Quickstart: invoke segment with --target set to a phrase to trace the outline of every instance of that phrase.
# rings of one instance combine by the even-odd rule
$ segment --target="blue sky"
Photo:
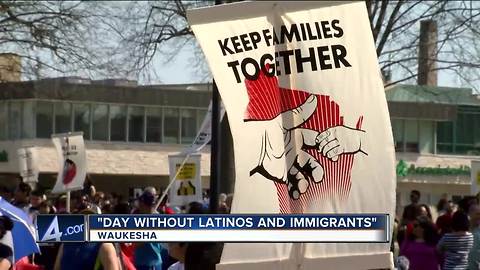
[[[181,50],[177,57],[167,64],[165,64],[156,57],[153,67],[160,78],[161,83],[168,84],[174,84],[191,83],[202,82],[202,77],[195,74],[195,70],[189,64],[192,56],[192,52],[188,49],[184,50]],[[438,74],[438,86],[444,86],[459,87],[460,85],[456,77],[453,73],[444,71],[440,71]],[[184,70],[186,72],[179,72]]]

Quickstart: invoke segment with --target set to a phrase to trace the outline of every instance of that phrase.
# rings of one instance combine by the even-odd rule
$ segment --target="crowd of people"
[[[436,219],[432,214],[431,207],[420,203],[421,193],[414,189],[410,195],[411,203],[404,208],[401,216],[395,219],[392,246],[397,269],[423,270],[456,269],[480,269],[480,205],[477,197],[467,196],[456,203],[443,198],[436,205]],[[71,269],[148,270],[215,269],[215,264],[219,261],[223,245],[219,243],[83,243],[40,243],[41,252],[20,260],[20,264],[36,265],[36,269],[55,270]],[[158,192],[154,187],[146,187],[138,198],[125,198],[119,194],[97,191],[91,181],[87,180],[83,190],[72,192],[70,210],[67,209],[67,199],[65,195],[50,198],[40,189],[32,189],[30,185],[20,181],[13,192],[6,188],[0,186],[0,197],[26,212],[34,223],[37,214],[64,214],[68,213],[85,214],[170,214],[178,213],[201,214],[208,213],[209,205],[208,195],[204,194],[204,202],[193,202],[182,208],[170,207],[166,198],[157,208]],[[13,269],[12,250],[0,242],[0,270]],[[232,195],[220,194],[219,199],[218,212],[228,213],[231,205]],[[2,215],[0,219],[0,240],[12,227],[12,222]]]
[[[428,205],[420,203],[421,193],[416,190],[411,190],[410,197],[411,203],[404,208],[401,218],[396,218],[393,236],[392,247],[396,260],[396,269],[425,270],[443,270],[458,269],[467,270],[480,269],[480,209],[478,197],[467,196],[455,203],[444,198],[440,199],[435,209],[438,214],[437,218],[433,219],[431,209]]]
[[[219,260],[223,247],[223,243],[85,243],[40,243],[40,253],[25,258],[16,264],[36,267],[28,269],[61,270],[67,269],[76,270],[96,270],[100,269],[111,270],[157,270],[214,269]],[[136,198],[125,198],[119,194],[96,191],[95,186],[88,178],[83,190],[71,192],[71,200],[70,211],[67,210],[67,199],[65,195],[50,198],[40,189],[32,189],[30,185],[20,181],[13,192],[4,187],[0,187],[0,196],[15,206],[25,211],[34,223],[37,214],[65,214],[69,213],[80,214],[170,214],[176,213],[205,214],[209,213],[209,202],[208,193],[204,193],[204,202],[193,202],[182,208],[168,206],[167,198],[157,207],[156,203],[160,195],[154,187],[148,187],[144,189],[142,194]],[[0,244],[0,270],[6,270],[14,267],[11,250],[5,245]],[[220,194],[218,209],[221,213],[229,213],[232,195]],[[0,240],[11,227],[9,219],[3,216],[0,220]]]

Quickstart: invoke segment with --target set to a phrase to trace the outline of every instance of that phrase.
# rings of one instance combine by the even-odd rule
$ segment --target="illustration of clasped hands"
[[[324,169],[317,159],[305,151],[309,149],[315,149],[332,161],[337,161],[340,155],[347,153],[365,153],[362,149],[362,141],[365,135],[365,131],[344,126],[337,126],[331,127],[321,132],[301,127],[314,113],[317,108],[317,99],[316,95],[310,95],[305,102],[296,108],[283,112],[272,120],[260,121],[263,132],[260,153],[257,166],[250,171],[251,176],[258,173],[270,180],[287,185],[289,194],[292,199],[296,200],[307,191],[311,183],[320,183],[324,177]]]

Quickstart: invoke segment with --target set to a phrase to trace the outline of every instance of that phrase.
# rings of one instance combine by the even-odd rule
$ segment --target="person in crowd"
[[[39,209],[40,204],[45,201],[46,201],[46,197],[45,193],[41,190],[37,189],[37,190],[32,191],[30,196],[29,198],[31,207],[30,208],[31,210],[38,211]]]
[[[0,197],[1,197],[5,200],[10,202],[12,199],[13,195],[11,191],[7,186],[1,185],[0,186]]]
[[[475,196],[464,196],[458,203],[458,210],[463,212],[468,215],[468,213],[469,209],[472,204],[478,204],[477,200]]]
[[[135,250],[134,256],[135,266],[138,270],[162,270],[162,257],[161,255],[163,247],[160,243],[141,243],[136,245]],[[145,189],[141,196],[138,197],[138,214],[158,214],[158,212],[155,208],[155,195],[149,190]]]
[[[187,245],[187,243],[169,243],[168,246],[168,252],[170,256],[178,261],[170,266],[167,270],[184,270],[185,268],[185,264],[184,266],[185,260]]]
[[[445,233],[448,233],[452,231],[452,219],[454,211],[454,207],[455,207],[452,201],[447,201],[447,202],[442,210],[443,214],[438,217],[436,221],[436,225],[439,231],[439,233],[442,237]]]
[[[83,270],[96,269],[96,265],[100,265],[105,270],[120,270],[120,260],[118,257],[114,244],[110,243],[77,242],[66,242],[61,245],[58,252],[55,263],[54,270]],[[85,210],[79,213],[82,214],[94,214],[94,212],[90,210]]]
[[[226,202],[227,200],[227,195],[225,193],[221,193],[220,195],[219,193],[219,198],[218,213],[221,214],[228,214],[230,210],[229,209]]]
[[[122,263],[123,269],[121,270],[136,270],[134,263],[135,258],[134,257],[135,249],[135,245],[131,243],[120,243],[119,246],[120,250],[120,254],[122,257]],[[117,214],[123,215],[124,214],[130,214],[131,212],[131,208],[128,202],[124,202],[120,201],[115,205],[114,205],[112,209],[112,213]]]
[[[188,204],[186,208],[186,213],[191,214],[203,214],[207,213],[207,212],[203,204],[199,202],[192,202]]]
[[[158,194],[156,188],[152,186],[149,186],[145,188],[144,191],[144,192],[148,192],[152,194],[153,196],[157,196]]]
[[[47,201],[43,201],[39,206],[39,214],[55,214],[56,212],[52,205]]]
[[[105,193],[100,191],[98,191],[97,193],[96,191],[93,201],[93,203],[100,207],[104,206],[103,205],[103,204],[105,197]]]
[[[120,270],[119,260],[116,253],[114,245],[111,243],[94,243],[90,242],[70,243],[66,242],[60,246],[55,265],[54,270],[77,270],[94,269],[98,259],[104,270]]]
[[[14,225],[11,219],[5,216],[0,216],[0,266],[0,270],[7,270],[11,269],[13,262],[13,252],[11,248],[7,245],[1,243],[2,238],[3,239],[7,232],[12,230]]]
[[[426,217],[433,223],[431,212],[429,206],[425,204],[417,204],[415,208],[415,210],[414,214],[415,220],[410,222],[409,222],[403,226],[403,231],[399,232],[403,234],[404,235],[398,236],[399,241],[399,245],[401,245],[403,241],[403,239],[407,238],[411,238],[414,230],[414,224],[416,220],[417,217],[424,216]]]
[[[394,258],[394,270],[409,270],[409,263],[408,259],[404,256],[399,256],[396,258]]]
[[[405,225],[414,221],[415,221],[417,212],[417,208],[419,201],[421,197],[421,193],[417,190],[412,190],[410,194],[410,199],[411,203],[404,208],[403,212],[402,221],[402,225]]]
[[[433,221],[431,211],[429,206],[425,204],[418,204],[416,210],[416,217],[421,216],[426,216],[431,220]]]
[[[441,198],[438,202],[436,206],[436,208],[438,216],[445,214],[447,205],[449,203],[448,199],[444,198]]]
[[[209,207],[209,201],[210,199],[209,190],[205,190],[207,191],[204,191],[202,195],[203,197],[202,203],[207,210]]]
[[[232,205],[233,199],[234,194],[232,193],[230,193],[227,195],[226,204],[228,211],[228,213],[230,213]]]
[[[393,254],[394,258],[397,258],[399,255],[399,251],[400,247],[398,241],[399,223],[398,217],[396,215],[394,219],[394,224],[392,232],[392,239],[391,243],[390,250]]]
[[[452,225],[453,233],[447,233],[442,237],[437,246],[437,250],[444,255],[443,270],[457,269],[467,269],[468,265],[468,256],[473,244],[474,239],[472,234],[469,231],[469,222],[468,215],[462,211],[456,211],[452,218]]]
[[[106,200],[101,208],[101,213],[107,214],[111,214],[113,209],[113,207],[111,203],[109,202],[111,201]]]
[[[17,185],[17,186],[14,193],[14,198],[11,204],[23,210],[28,214],[28,210],[30,207],[29,201],[29,197],[31,192],[31,187],[27,183],[21,182]]]
[[[159,204],[158,211],[163,214],[174,214],[177,212],[169,205],[168,200],[168,195],[166,195],[163,199],[161,203]]]
[[[40,206],[47,199],[46,196],[42,190],[37,189],[37,190],[32,191],[29,198],[30,203],[30,207],[28,211],[29,216],[30,216],[32,221],[36,219],[34,218],[39,214]]]
[[[115,192],[112,192],[111,195],[111,204],[115,206],[115,205],[119,204],[119,203],[124,201],[123,198],[123,196]]]
[[[411,236],[402,243],[400,254],[409,259],[410,270],[439,270],[439,262],[436,251],[436,246],[438,239],[437,233],[433,223],[427,216],[421,214],[413,223],[414,228]]]
[[[55,259],[59,249],[60,245],[59,243],[39,243],[40,253],[32,257],[32,262],[37,265],[43,266],[45,270],[49,270],[54,269]],[[38,205],[38,214],[55,214],[55,210],[49,201],[45,199]],[[32,206],[36,204],[33,201]],[[33,196],[33,191],[32,194]]]
[[[468,258],[468,269],[480,269],[480,205],[476,204],[471,205],[469,210],[470,226],[470,230],[473,235],[474,239],[473,247],[470,251]]]
[[[85,210],[89,208],[89,206],[88,195],[83,194],[81,191],[76,191],[71,193],[71,207],[70,212],[73,213],[78,213]]]
[[[65,195],[61,195],[56,199],[54,207],[56,208],[56,213],[61,214],[67,213],[66,204],[66,199],[67,199]]]
[[[90,198],[94,198],[94,197],[96,193],[96,189],[90,176],[90,175],[87,174],[83,187],[82,193],[85,195],[89,196]]]
[[[186,248],[185,259],[184,266],[185,270],[214,270],[217,263],[219,263],[221,254],[223,249],[223,243],[203,242],[196,242],[194,243],[189,243]],[[191,202],[187,208],[188,214],[205,214],[209,212],[203,207],[202,203],[196,202]]]

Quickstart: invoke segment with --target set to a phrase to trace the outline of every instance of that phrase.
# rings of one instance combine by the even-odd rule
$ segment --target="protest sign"
[[[205,55],[216,82],[229,119],[234,146],[236,180],[232,212],[238,213],[389,213],[392,222],[395,203],[395,164],[393,140],[387,104],[366,8],[364,2],[297,2],[245,2],[192,10],[187,13],[190,25]],[[393,264],[388,242],[357,245],[339,243],[331,244],[285,244],[248,245],[226,244],[219,269],[269,269],[301,265],[305,269],[356,269],[389,268]]]
[[[170,181],[174,181],[169,190],[169,200],[171,205],[178,206],[184,206],[193,201],[202,202],[202,186],[200,170],[201,158],[201,154],[192,154],[190,155],[169,155]]]
[[[59,171],[57,176],[57,180],[51,193],[62,193],[70,191],[83,189],[83,185],[86,177],[86,155],[83,136],[83,133],[70,133],[66,134],[58,134],[52,135],[52,140],[57,152]]]
[[[17,150],[19,166],[20,175],[25,183],[37,183],[39,174],[38,160],[37,149],[34,147],[24,147]]]

